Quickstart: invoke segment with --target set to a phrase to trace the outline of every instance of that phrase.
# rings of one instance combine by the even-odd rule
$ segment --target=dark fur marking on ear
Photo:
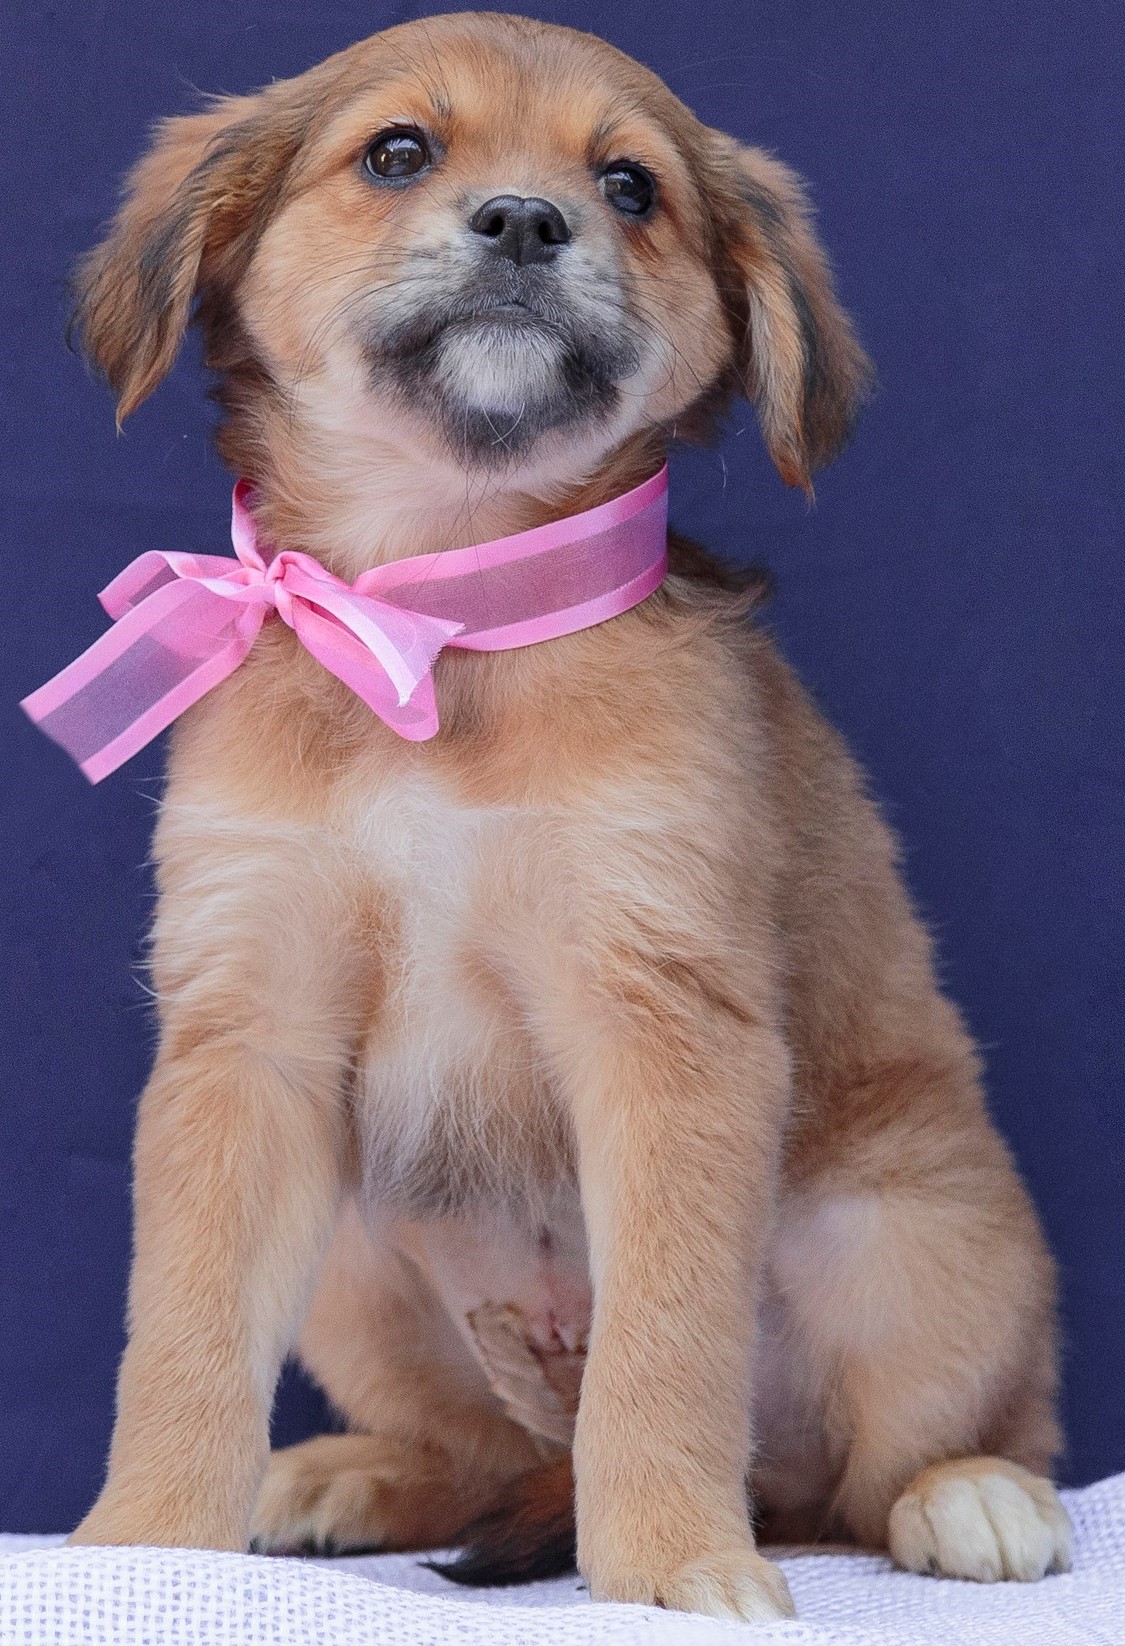
[[[766,189],[751,182],[741,184],[741,196],[759,218],[764,237],[785,278],[800,332],[804,361],[803,398],[806,408],[826,385],[828,373],[819,329],[806,293],[788,252],[785,214],[780,202]]]
[[[803,399],[806,410],[828,384],[828,373],[820,331],[804,288],[796,273],[785,258],[778,258],[787,282],[801,337],[804,360],[803,387]]]
[[[177,250],[183,246],[187,236],[191,215],[189,210],[180,207],[165,214],[141,247],[137,261],[139,280],[149,306],[162,307],[169,302],[175,289],[177,272]]]
[[[244,220],[230,238],[238,239],[247,252],[251,251],[283,195],[289,167],[304,137],[308,123],[307,118],[285,131],[279,160],[277,146],[271,148],[266,140],[276,135],[277,127],[260,116],[239,122],[219,134],[187,181],[186,189],[202,188],[205,192],[213,174],[229,166],[244,168],[237,195],[215,203],[216,215],[240,210]]]
[[[785,220],[783,208],[776,198],[766,189],[748,180],[741,180],[739,186],[741,197],[771,230],[781,233],[785,227]]]

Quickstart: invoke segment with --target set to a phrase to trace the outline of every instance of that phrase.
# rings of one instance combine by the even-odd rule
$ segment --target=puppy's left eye
[[[641,167],[632,163],[615,162],[603,171],[600,179],[603,193],[613,207],[624,214],[636,217],[643,217],[651,212],[656,198],[656,185],[650,174]]]
[[[382,133],[371,143],[364,157],[364,168],[372,177],[394,181],[412,177],[431,164],[431,154],[424,138],[419,131],[407,128],[395,128]]]

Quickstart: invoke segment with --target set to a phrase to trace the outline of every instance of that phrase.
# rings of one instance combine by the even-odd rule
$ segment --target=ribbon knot
[[[666,469],[623,496],[569,519],[470,548],[408,558],[373,568],[348,585],[303,551],[285,550],[267,560],[259,550],[248,482],[241,480],[233,492],[231,536],[236,558],[157,551],[140,554],[109,584],[99,597],[114,626],[72,663],[22,703],[30,718],[74,757],[91,782],[107,776],[243,662],[265,622],[275,615],[293,630],[303,647],[361,698],[393,730],[411,742],[430,738],[440,729],[431,669],[446,644],[491,651],[533,643],[585,628],[630,609],[657,587],[666,573]]]

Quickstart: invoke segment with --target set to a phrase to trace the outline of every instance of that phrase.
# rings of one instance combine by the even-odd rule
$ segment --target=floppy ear
[[[260,95],[220,99],[203,113],[166,119],[156,127],[150,150],[127,177],[122,205],[104,242],[83,259],[76,272],[73,329],[87,358],[118,394],[118,425],[156,388],[171,368],[192,317],[194,301],[206,286],[232,281],[243,268],[277,199],[289,166],[302,141],[308,122],[303,105],[279,95],[289,88],[281,83]]]
[[[744,147],[717,132],[718,170],[709,194],[716,228],[720,288],[730,307],[736,333],[736,363],[741,385],[757,411],[767,447],[784,482],[812,492],[811,474],[835,455],[844,443],[871,383],[871,367],[834,292],[826,257],[813,232],[803,187],[793,172],[764,151]]]

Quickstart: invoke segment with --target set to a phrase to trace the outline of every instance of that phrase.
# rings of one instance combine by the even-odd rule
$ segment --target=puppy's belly
[[[420,988],[405,1015],[399,1038],[366,1066],[360,1117],[363,1174],[361,1202],[368,1223],[415,1263],[509,1416],[534,1436],[566,1446],[572,1438],[592,1310],[585,1233],[566,1135],[552,1094],[537,1083],[530,1051],[520,1036],[479,1018],[464,1001],[427,1001]]]
[[[395,1243],[419,1266],[510,1417],[535,1436],[566,1446],[572,1440],[592,1309],[585,1231],[576,1188],[563,1185],[540,1200],[534,1218],[525,1206],[496,1206],[434,1221],[399,1223]]]
[[[522,1205],[480,1207],[458,1216],[395,1222],[391,1241],[415,1263],[509,1416],[535,1437],[564,1446],[572,1442],[593,1309],[585,1228],[576,1186],[566,1185],[540,1201],[536,1218]],[[803,1513],[808,1505],[824,1504],[831,1490],[832,1467],[826,1444],[821,1376],[802,1349],[768,1267],[757,1332],[753,1382],[756,1449],[753,1486],[757,1506],[768,1515],[776,1535],[799,1539],[816,1536],[821,1528]],[[702,1360],[710,1352],[708,1344],[696,1346]]]

